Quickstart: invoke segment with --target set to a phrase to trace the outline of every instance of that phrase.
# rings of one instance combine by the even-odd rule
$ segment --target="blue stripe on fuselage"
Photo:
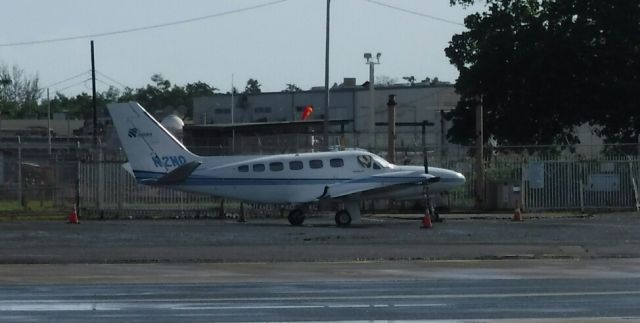
[[[403,176],[393,177],[389,176],[381,177],[371,176],[356,178],[264,178],[243,178],[233,177],[229,178],[221,177],[213,177],[198,175],[192,175],[179,184],[185,185],[204,186],[209,185],[213,186],[238,185],[295,185],[331,184],[344,182],[349,184],[358,183],[407,183],[408,178]],[[133,171],[138,180],[153,179],[163,176],[164,173],[141,171]],[[455,178],[441,178],[439,182],[460,182]],[[425,178],[420,177],[414,177],[415,182],[419,182]]]

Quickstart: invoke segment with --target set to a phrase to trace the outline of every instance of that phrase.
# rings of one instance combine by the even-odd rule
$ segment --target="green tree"
[[[397,83],[397,79],[386,75],[382,75],[377,77],[376,76],[375,85],[384,86],[391,86]]]
[[[21,118],[27,115],[31,115],[36,116],[38,112],[38,101],[41,96],[41,91],[38,86],[39,80],[38,76],[26,76],[24,70],[15,65],[10,68],[4,64],[0,64],[0,113],[5,117],[14,118],[19,117]]]
[[[247,94],[252,94],[261,93],[261,85],[257,80],[250,78],[247,82],[244,93]]]
[[[216,91],[220,90],[219,89],[211,86],[203,82],[199,81],[193,83],[189,83],[185,86],[185,90],[188,95],[192,97],[213,95]]]
[[[117,100],[121,102],[132,101],[136,101],[151,111],[168,110],[181,110],[183,106],[186,110],[186,117],[191,118],[193,113],[193,97],[211,95],[215,93],[218,89],[200,81],[192,83],[189,83],[185,86],[172,85],[172,83],[159,74],[155,74],[150,78],[153,83],[139,89],[126,88],[123,94]]]
[[[82,119],[87,120],[92,119],[93,113],[92,105],[93,100],[91,95],[84,92],[75,96],[68,97],[61,93],[56,93],[54,97],[51,100],[51,109],[52,113],[61,112],[67,113],[71,119]],[[105,102],[101,98],[99,94],[96,99],[97,107],[105,107]],[[44,101],[43,105],[47,103]],[[44,110],[43,106],[42,110]]]
[[[415,86],[416,80],[415,76],[409,76],[407,77],[403,77],[401,78],[408,82],[409,82],[411,87]]]
[[[481,96],[483,100],[486,139],[492,134],[502,145],[577,143],[573,130],[575,126],[585,122],[601,126],[601,132],[611,141],[635,141],[640,127],[640,81],[636,72],[640,69],[640,0],[617,1],[581,0],[486,0],[487,11],[470,15],[465,20],[467,31],[453,36],[445,53],[460,73],[455,87],[461,98],[457,106],[447,117],[454,122],[448,134],[451,141],[468,144],[474,141],[474,110]],[[470,5],[475,0],[451,0],[451,4]]]
[[[287,85],[286,83],[286,88],[281,92],[297,92],[302,91],[302,89],[298,87],[298,86],[294,84],[288,83]]]
[[[151,78],[152,83],[140,88],[125,88],[122,92],[113,87],[103,92],[98,92],[96,100],[98,108],[103,111],[107,104],[111,102],[121,102],[134,101],[138,102],[152,112],[168,110],[178,110],[186,113],[186,117],[191,117],[193,109],[193,97],[213,95],[218,89],[200,81],[192,83],[189,83],[185,86],[174,85],[159,74],[154,74]],[[92,99],[90,95],[86,93],[82,93],[72,97],[68,97],[58,92],[51,101],[52,112],[67,112],[72,118],[88,119],[92,118]],[[46,111],[41,106],[40,111]]]

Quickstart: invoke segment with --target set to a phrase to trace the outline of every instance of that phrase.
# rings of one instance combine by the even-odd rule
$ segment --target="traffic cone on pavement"
[[[514,214],[512,220],[513,221],[523,221],[522,215],[521,212],[518,201],[516,201],[516,204]]]
[[[75,204],[74,207],[68,218],[68,224],[79,224],[79,220],[76,209]]]
[[[423,228],[427,229],[432,228],[432,224],[431,217],[429,210],[429,206],[425,208],[425,213],[422,220],[422,228]]]

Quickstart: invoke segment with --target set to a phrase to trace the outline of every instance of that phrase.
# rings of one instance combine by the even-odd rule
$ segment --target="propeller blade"
[[[423,160],[424,164],[425,174],[429,174],[428,167],[428,163],[427,150],[425,146],[423,149]]]

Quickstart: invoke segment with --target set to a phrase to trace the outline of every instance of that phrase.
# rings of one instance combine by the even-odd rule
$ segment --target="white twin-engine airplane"
[[[345,206],[335,214],[335,221],[338,227],[360,222],[360,200],[381,198],[404,199],[415,199],[423,196],[423,185],[429,185],[430,192],[444,192],[461,185],[465,182],[465,177],[460,173],[450,170],[432,167],[428,167],[428,173],[423,166],[404,166],[391,164],[378,156],[363,150],[354,150],[258,156],[199,156],[192,153],[145,110],[142,106],[135,102],[109,104],[108,109],[129,162],[128,169],[140,184],[160,185],[178,190],[211,194],[215,196],[246,201],[291,204],[297,207],[289,212],[288,220],[293,225],[301,225],[305,219],[304,211],[307,205],[326,199],[335,199]]]

